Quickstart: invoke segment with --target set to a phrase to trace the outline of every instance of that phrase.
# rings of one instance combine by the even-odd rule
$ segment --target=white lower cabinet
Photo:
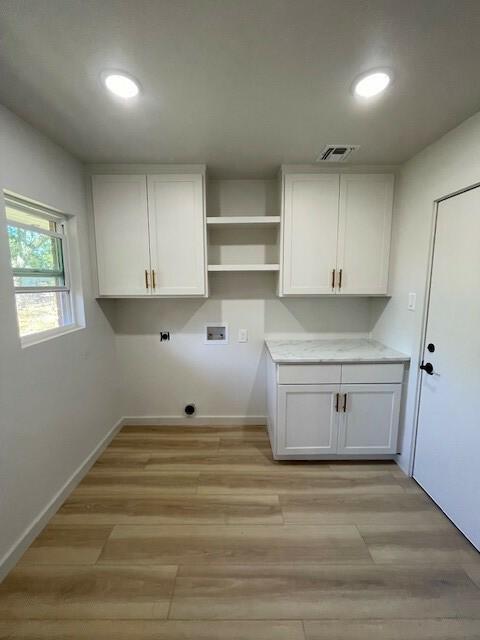
[[[396,453],[401,392],[402,384],[353,384],[341,386],[341,410],[338,428],[338,437],[337,454],[387,454]]]
[[[330,378],[328,383],[303,383],[309,379],[308,365],[277,365],[270,360],[268,364],[268,425],[274,458],[336,458],[390,456],[397,453],[397,443],[403,372],[403,364],[367,365],[345,365],[345,379],[370,379],[377,374],[379,382],[359,383],[342,383],[342,365],[324,365],[319,377],[318,365],[312,365],[311,379],[316,381],[320,376]],[[286,384],[282,383],[286,378],[290,381],[301,379],[301,383]],[[336,383],[331,379],[338,376]]]
[[[336,410],[336,399],[340,389],[338,385],[278,385],[278,430],[277,453],[282,455],[295,454],[318,454],[335,453],[337,448],[338,414]]]

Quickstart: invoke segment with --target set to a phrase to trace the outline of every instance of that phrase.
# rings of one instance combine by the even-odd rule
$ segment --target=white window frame
[[[15,226],[61,239],[64,284],[60,286],[30,287],[21,287],[13,285],[16,307],[16,298],[17,294],[45,292],[68,293],[69,297],[69,308],[70,322],[54,328],[21,336],[19,327],[17,323],[21,345],[25,347],[46,341],[84,328],[84,323],[80,324],[77,317],[82,315],[77,312],[76,296],[72,283],[72,266],[69,237],[69,229],[72,217],[60,211],[44,205],[9,191],[3,191],[5,207],[9,206],[51,221],[62,227],[62,232],[42,229],[33,225],[28,225],[10,220],[4,212],[7,226]],[[12,281],[14,275],[22,275],[12,268]]]

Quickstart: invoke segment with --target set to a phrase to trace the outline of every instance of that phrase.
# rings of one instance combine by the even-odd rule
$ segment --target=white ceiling
[[[402,162],[480,108],[480,0],[0,0],[0,101],[86,162],[205,162],[215,175],[242,177],[272,175],[281,163],[312,162],[325,143],[359,143],[362,149],[350,158],[353,163],[393,164]],[[384,96],[368,104],[360,104],[349,91],[354,76],[378,65],[393,68],[396,82]],[[139,79],[144,91],[135,104],[120,104],[105,93],[98,78],[105,68],[124,69]]]

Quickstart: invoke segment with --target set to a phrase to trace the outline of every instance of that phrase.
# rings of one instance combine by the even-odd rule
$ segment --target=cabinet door
[[[285,176],[284,195],[283,264],[283,294],[312,295],[333,293],[332,280],[332,272],[336,268],[337,256],[338,209],[339,197],[339,176],[335,174],[316,175],[308,174],[298,174]]]
[[[151,291],[146,285],[146,275],[150,270],[146,177],[141,175],[94,175],[92,179],[92,188],[99,287],[100,295],[148,295]]]
[[[205,228],[203,200],[203,175],[148,175],[148,195],[152,276],[155,284],[153,295],[181,296],[186,295],[204,295],[206,290],[205,255]]]
[[[338,433],[338,454],[389,454],[397,452],[397,443],[400,403],[402,384],[353,384],[341,386],[340,393],[346,395],[345,411],[340,413]],[[343,408],[343,397],[341,397],[341,411]]]
[[[343,175],[340,181],[340,206],[337,268],[342,270],[339,294],[387,294],[393,194],[393,176],[387,174],[365,175]]]
[[[336,398],[339,391],[339,385],[278,385],[278,436],[276,442],[276,455],[289,455],[330,454],[336,452],[337,442],[337,424],[339,415],[336,411]]]

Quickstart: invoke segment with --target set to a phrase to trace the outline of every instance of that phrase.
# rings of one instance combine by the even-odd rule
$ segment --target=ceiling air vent
[[[320,163],[327,162],[335,162],[333,163],[343,162],[349,157],[351,153],[359,149],[359,145],[351,145],[329,144],[331,145],[326,145],[322,151],[318,156],[315,161]]]

